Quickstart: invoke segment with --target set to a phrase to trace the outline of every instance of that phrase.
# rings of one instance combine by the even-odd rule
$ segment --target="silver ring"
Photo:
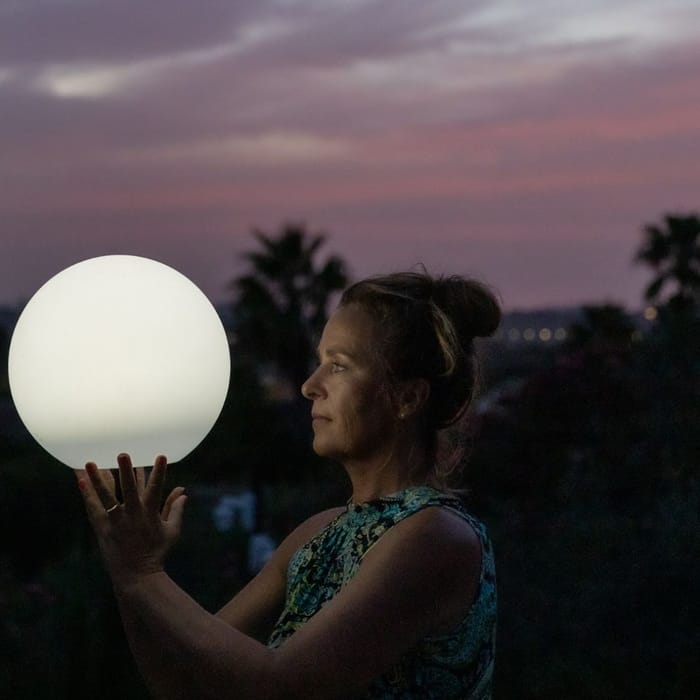
[[[108,514],[112,512],[117,509],[120,505],[118,502],[116,503],[105,511]]]

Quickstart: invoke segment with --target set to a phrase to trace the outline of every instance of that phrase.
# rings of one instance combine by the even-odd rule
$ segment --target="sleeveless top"
[[[363,697],[369,700],[389,699],[490,700],[495,647],[496,617],[496,587],[493,551],[484,526],[467,512],[459,499],[426,486],[411,487],[392,495],[357,505],[351,505],[293,555],[288,566],[285,607],[272,632],[267,646],[277,648],[309,619],[355,575],[366,553],[388,529],[405,518],[427,507],[438,506],[450,509],[469,523],[478,536],[481,546],[481,564],[480,581],[475,599],[467,614],[450,634],[425,637],[393,667],[375,679]]]

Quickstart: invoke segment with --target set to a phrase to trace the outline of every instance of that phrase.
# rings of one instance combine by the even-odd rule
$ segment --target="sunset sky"
[[[155,258],[185,272],[214,302],[227,299],[226,282],[244,270],[240,254],[254,246],[253,227],[274,233],[284,221],[306,222],[310,231],[328,233],[327,251],[343,255],[355,277],[408,267],[422,261],[432,271],[474,274],[497,287],[508,310],[612,301],[637,309],[649,271],[631,263],[644,224],[658,221],[665,212],[689,213],[700,210],[700,2],[696,0],[211,0],[0,0],[0,304],[20,304],[54,273],[81,259],[109,253],[130,253]]]

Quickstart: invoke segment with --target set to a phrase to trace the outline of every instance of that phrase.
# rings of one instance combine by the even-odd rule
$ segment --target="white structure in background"
[[[272,555],[276,548],[276,544],[269,534],[264,532],[251,534],[248,541],[248,570],[250,574],[254,574],[261,570],[262,568]]]
[[[244,491],[237,494],[228,494],[220,496],[212,510],[212,514],[216,529],[221,532],[227,532],[235,528],[248,533],[248,544],[247,565],[248,573],[252,575],[258,573],[276,549],[276,543],[267,532],[254,532],[256,517],[256,501],[255,494],[251,491]]]
[[[245,491],[238,494],[229,494],[221,496],[214,507],[212,513],[216,529],[221,532],[227,532],[234,528],[238,528],[248,533],[252,532],[255,526],[256,504],[255,494],[251,491]]]

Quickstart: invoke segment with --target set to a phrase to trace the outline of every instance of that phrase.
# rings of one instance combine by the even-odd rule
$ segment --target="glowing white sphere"
[[[219,416],[229,386],[230,358],[227,337],[219,317],[209,300],[188,278],[162,263],[136,256],[112,255],[85,260],[64,270],[45,283],[29,301],[18,320],[10,343],[8,372],[12,397],[22,421],[40,445],[64,464],[82,469],[87,461],[94,461],[102,468],[114,468],[119,452],[129,452],[135,465],[149,466],[158,454],[165,454],[171,463],[182,459],[204,439]]]

